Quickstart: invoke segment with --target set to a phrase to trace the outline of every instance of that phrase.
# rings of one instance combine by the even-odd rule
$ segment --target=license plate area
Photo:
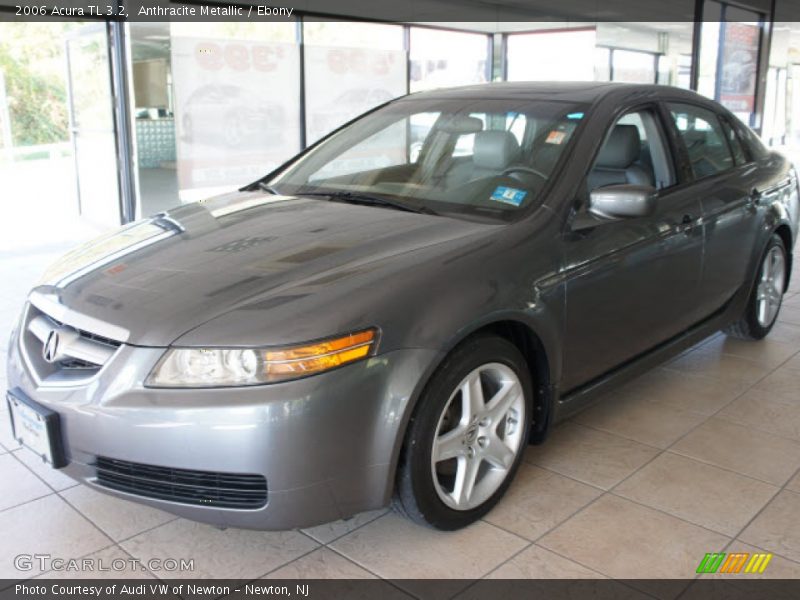
[[[39,404],[15,390],[8,392],[6,397],[10,415],[13,436],[18,442],[41,457],[44,462],[55,468],[61,468],[67,465],[64,453],[60,427],[60,419],[59,414]]]

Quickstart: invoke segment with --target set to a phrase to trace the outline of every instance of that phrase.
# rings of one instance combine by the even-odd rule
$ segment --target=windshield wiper
[[[435,211],[425,206],[415,206],[396,201],[383,197],[345,191],[328,191],[326,192],[298,192],[297,195],[302,196],[311,196],[328,197],[331,201],[365,205],[370,206],[377,206],[389,208],[421,214],[438,215]]]

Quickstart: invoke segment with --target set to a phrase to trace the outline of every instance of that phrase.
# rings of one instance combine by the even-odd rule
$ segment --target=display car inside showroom
[[[794,263],[800,219],[800,7],[789,0],[642,2],[527,2],[434,0],[410,4],[173,2],[17,4],[0,1],[0,374],[0,597],[175,597],[212,596],[428,597],[780,598],[800,595],[800,286]]]

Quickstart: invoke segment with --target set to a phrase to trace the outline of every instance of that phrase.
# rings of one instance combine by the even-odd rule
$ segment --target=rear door
[[[562,387],[567,393],[647,351],[689,327],[696,317],[693,307],[697,304],[702,266],[703,241],[700,202],[688,187],[675,163],[675,143],[669,137],[658,107],[648,105],[628,112],[612,124],[597,158],[586,176],[585,197],[577,208],[565,237],[567,300]],[[598,219],[585,209],[591,188],[620,183],[641,183],[648,180],[659,191],[656,214],[648,217],[613,220]],[[614,127],[637,127],[641,150],[636,157],[609,154],[606,150]],[[610,143],[622,147],[617,140]]]
[[[758,175],[756,164],[749,159],[729,122],[716,112],[702,106],[681,102],[666,103],[666,108],[678,135],[684,159],[688,162],[693,180],[692,192],[701,203],[704,227],[705,251],[700,298],[702,313],[707,316],[722,308],[744,282],[758,228],[757,213]]]

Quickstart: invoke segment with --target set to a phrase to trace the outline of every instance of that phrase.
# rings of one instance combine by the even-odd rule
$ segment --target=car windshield
[[[427,213],[485,216],[509,220],[541,201],[541,194],[569,146],[575,130],[584,116],[584,105],[552,101],[521,101],[517,99],[415,99],[411,97],[390,104],[365,116],[334,134],[262,184],[277,193],[329,195],[337,200],[382,199]]]

